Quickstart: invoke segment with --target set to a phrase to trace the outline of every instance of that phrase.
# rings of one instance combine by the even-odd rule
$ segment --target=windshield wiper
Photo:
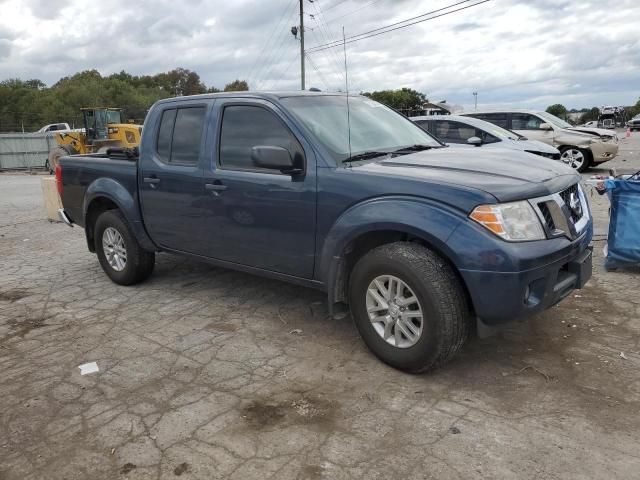
[[[398,149],[392,152],[395,153],[410,152],[427,150],[435,147],[430,145],[422,144],[415,144],[415,145],[403,147]]]
[[[389,154],[389,152],[377,151],[366,151],[361,153],[351,156],[342,160],[342,163],[352,162],[354,161],[365,160],[370,159]]]

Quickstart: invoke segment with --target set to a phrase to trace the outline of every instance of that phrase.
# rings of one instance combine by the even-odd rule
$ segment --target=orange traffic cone
[[[630,127],[627,127],[626,133],[626,137],[630,137],[631,135],[631,131]]]

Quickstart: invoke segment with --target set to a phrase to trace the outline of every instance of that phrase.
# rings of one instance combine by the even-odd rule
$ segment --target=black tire
[[[423,372],[441,366],[451,359],[461,348],[468,336],[470,327],[470,312],[467,298],[460,281],[449,264],[434,252],[418,244],[406,242],[398,242],[378,247],[369,252],[358,261],[352,272],[349,283],[349,298],[351,311],[356,325],[365,343],[374,354],[384,362],[396,368],[413,373]],[[367,291],[372,281],[382,275],[393,275],[402,281],[411,289],[418,300],[423,313],[422,332],[415,344],[407,348],[400,348],[390,344],[377,332],[369,319],[366,302]]]
[[[132,285],[143,281],[149,277],[153,271],[155,263],[155,253],[144,250],[139,244],[132,232],[123,214],[118,210],[109,210],[101,213],[95,224],[94,233],[94,242],[95,250],[102,268],[112,281],[121,285]],[[123,269],[118,271],[110,265],[103,247],[103,236],[106,229],[111,227],[121,235],[126,253],[126,262]]]

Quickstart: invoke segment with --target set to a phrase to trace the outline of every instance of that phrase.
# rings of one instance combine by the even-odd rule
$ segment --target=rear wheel
[[[589,168],[591,161],[591,154],[588,150],[570,146],[560,147],[561,156],[561,160],[566,164],[581,173],[585,171]]]
[[[117,210],[108,210],[100,215],[96,222],[94,231],[95,235],[94,241],[95,249],[102,268],[112,281],[121,285],[129,285],[141,282],[150,276],[153,271],[155,260],[155,253],[144,250],[136,240],[121,212]]]
[[[468,335],[469,327],[469,307],[461,284],[451,267],[436,253],[418,244],[400,242],[381,246],[371,251],[358,261],[351,275],[349,298],[353,318],[363,339],[372,352],[383,361],[394,367],[411,372],[421,372],[440,366],[452,358],[461,348]]]

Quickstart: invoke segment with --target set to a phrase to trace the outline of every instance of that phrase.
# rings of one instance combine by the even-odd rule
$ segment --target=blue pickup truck
[[[102,154],[64,157],[55,171],[64,208],[59,212],[63,222],[84,227],[89,250],[96,253],[104,272],[117,284],[128,285],[143,281],[153,272],[156,251],[190,256],[219,265],[327,291],[331,312],[348,307],[365,344],[384,362],[410,372],[424,371],[442,365],[460,349],[471,330],[477,328],[481,334],[500,324],[544,310],[584,285],[591,275],[591,249],[592,225],[590,209],[575,172],[556,162],[517,151],[448,148],[400,114],[365,97],[309,92],[271,94],[242,92],[174,98],[156,102],[147,115],[139,151],[112,150]]]

